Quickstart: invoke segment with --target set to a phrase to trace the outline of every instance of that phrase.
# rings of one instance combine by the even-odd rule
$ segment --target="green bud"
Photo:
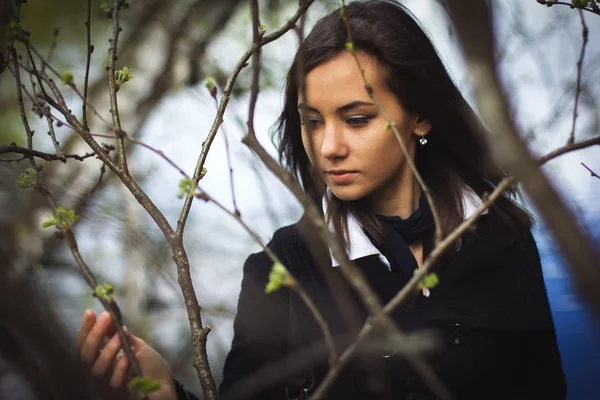
[[[179,188],[177,196],[180,198],[182,198],[188,194],[192,195],[195,193],[196,187],[194,183],[191,179],[187,178],[184,178],[180,180],[178,187]]]
[[[161,387],[160,383],[151,378],[147,377],[135,377],[129,382],[128,386],[131,392],[139,398],[143,398],[148,396],[151,393],[160,389]]]
[[[292,281],[291,277],[285,266],[279,263],[274,263],[272,269],[269,275],[269,281],[266,286],[265,291],[266,294],[269,294],[281,288],[281,286],[289,286]]]
[[[101,286],[96,286],[95,291],[96,296],[100,298],[104,298],[106,295],[105,289]]]
[[[384,130],[388,130],[391,129],[393,124],[388,121],[388,123],[387,121],[384,127]]]
[[[209,92],[212,97],[216,97],[217,91],[217,89],[214,78],[210,77],[209,77],[206,79],[205,86]]]
[[[418,285],[420,289],[428,288],[432,288],[436,286],[439,282],[439,278],[437,274],[435,273],[429,273],[422,278]],[[415,276],[418,272],[418,270],[415,270],[414,272]]]
[[[265,34],[267,30],[266,26],[265,26],[261,24],[259,26],[259,34],[260,36],[264,36],[264,34]]]
[[[60,206],[52,215],[49,215],[47,220],[42,223],[42,227],[47,228],[45,227],[55,226],[59,229],[66,229],[79,220],[79,216],[76,215],[74,210],[68,208],[64,206]]]
[[[353,52],[354,48],[353,47],[353,43],[351,42],[346,42],[345,45],[347,51],[349,52]]]
[[[21,187],[22,188],[27,188],[32,186],[36,184],[37,180],[37,174],[36,170],[32,168],[27,168],[29,169],[26,169],[25,173],[20,174],[17,178],[17,186]]]
[[[61,79],[64,85],[69,85],[73,83],[73,74],[70,72],[66,72],[61,75]]]
[[[126,66],[125,66],[120,70],[115,71],[115,85],[119,86],[124,83],[129,81],[134,78],[130,74],[132,71],[132,69]]]
[[[105,292],[106,296],[111,296],[113,294],[114,290],[114,289],[110,284],[106,283],[103,286],[103,288]]]
[[[114,5],[114,0],[105,0],[101,3],[100,7],[103,12],[108,13],[112,12],[112,9]]]
[[[578,8],[585,8],[588,4],[588,0],[571,0],[572,5]]]

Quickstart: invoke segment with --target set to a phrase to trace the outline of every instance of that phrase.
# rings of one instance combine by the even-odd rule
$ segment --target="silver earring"
[[[421,135],[421,139],[420,137],[419,141],[422,146],[426,145],[428,141],[425,137],[425,134],[422,130]]]

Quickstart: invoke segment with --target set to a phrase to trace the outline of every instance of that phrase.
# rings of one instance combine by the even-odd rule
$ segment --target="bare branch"
[[[91,43],[91,26],[91,0],[88,0],[87,9],[87,17],[85,22],[86,30],[87,47],[86,48],[86,65],[84,83],[84,90],[82,108],[82,122],[84,129],[88,130],[87,109],[87,99],[88,95],[89,75],[91,58],[94,48]]]
[[[466,55],[475,91],[475,97],[485,124],[490,128],[493,153],[494,158],[500,166],[514,173],[517,178],[521,180],[525,191],[553,234],[573,271],[575,283],[583,296],[590,304],[595,312],[597,318],[600,318],[600,298],[596,286],[600,279],[600,271],[597,267],[600,263],[597,253],[545,175],[540,171],[513,124],[508,105],[497,76],[493,50],[494,46],[493,30],[490,24],[492,19],[486,3],[474,0],[453,1],[449,3],[460,40]]]
[[[345,25],[348,38],[348,43],[350,43],[348,50],[354,59],[358,67],[366,90],[386,120],[387,128],[392,129],[399,143],[406,160],[413,173],[414,176],[427,200],[434,220],[435,228],[435,235],[434,244],[437,245],[442,238],[442,233],[440,219],[432,197],[430,192],[407,149],[406,145],[395,124],[389,117],[376,96],[372,87],[367,81],[364,69],[362,67],[354,48],[351,29],[347,18],[344,11],[341,17]],[[345,7],[345,1],[342,0],[343,7]]]
[[[112,10],[113,28],[112,38],[110,39],[109,56],[107,69],[108,73],[110,107],[110,111],[112,115],[112,120],[115,131],[119,137],[117,140],[117,164],[125,173],[127,170],[126,154],[124,147],[123,138],[126,134],[122,131],[117,100],[117,89],[115,81],[115,64],[117,57],[118,40],[121,29],[119,22],[119,13],[123,4],[125,3],[125,0],[115,0],[115,2]]]
[[[245,67],[253,52],[254,45],[240,59],[227,81],[221,97],[219,108],[206,140],[203,144],[201,153],[197,162],[193,176],[193,180],[195,184],[200,180],[203,174],[204,165],[211,145],[223,120],[224,113],[229,101],[234,84],[241,70]],[[262,38],[261,42],[261,46],[277,39],[294,27],[299,18],[303,15],[314,0],[304,0],[292,18],[282,27],[277,31]],[[193,199],[193,196],[188,196],[185,201],[179,219],[178,219],[176,232],[178,237],[182,237]]]
[[[77,263],[79,270],[95,294],[95,289],[98,285],[94,276],[85,263],[79,252],[76,239],[69,225],[61,230],[68,242],[72,253]],[[14,73],[17,85],[18,100],[22,118],[28,137],[28,151],[33,152],[32,145],[32,140],[33,132],[30,128],[28,122],[25,112],[22,93],[22,83],[20,77],[18,59],[15,49],[13,47],[11,51],[15,69]],[[130,343],[124,329],[121,316],[117,305],[112,297],[108,300],[99,297],[100,301],[106,310],[110,313],[122,343]],[[32,166],[37,173],[37,178],[32,187],[44,196],[48,201],[54,213],[57,209],[56,204],[51,194],[44,184],[40,168],[37,166],[33,155],[28,156]],[[125,345],[123,349],[136,375],[142,377],[141,369],[130,345]]]
[[[30,157],[35,157],[40,158],[46,161],[61,161],[66,162],[66,159],[74,159],[79,161],[83,161],[87,158],[95,156],[94,152],[83,154],[85,155],[71,154],[52,154],[39,151],[18,146],[14,145],[0,147],[0,154],[11,154],[9,153],[20,154],[24,156],[18,159],[0,159],[1,162],[10,162],[17,161],[17,162]]]
[[[581,142],[575,143],[558,148],[542,157],[538,158],[536,161],[537,165],[541,165],[559,156],[570,152],[597,145],[600,146],[600,136],[590,139]]]
[[[597,4],[593,4],[590,8],[584,7],[577,7],[570,3],[554,0],[535,0],[540,4],[550,6],[557,5],[561,5],[568,6],[572,9],[577,8],[580,10],[587,11],[593,13],[597,15],[600,15],[600,10]]]
[[[579,14],[582,26],[582,46],[579,59],[577,63],[577,78],[575,98],[572,121],[572,127],[570,136],[567,144],[573,144],[574,142],[575,129],[576,125],[578,104],[581,88],[581,84],[582,66],[586,48],[588,41],[588,29],[583,16],[583,12],[579,9]]]
[[[18,100],[21,116],[22,121],[26,131],[27,137],[27,147],[29,151],[33,151],[32,144],[32,140],[34,133],[31,129],[26,115],[23,98],[22,89],[23,85],[21,81],[20,76],[18,61],[18,57],[15,49],[12,46],[11,51],[11,55],[13,59],[14,65],[14,69],[13,73],[15,77],[16,81],[17,88]],[[32,167],[36,168],[35,160],[31,154],[28,158],[29,158]]]
[[[594,177],[600,179],[600,175],[599,175],[592,170],[586,165],[582,162],[581,161],[582,166],[587,169],[590,173],[592,177]]]

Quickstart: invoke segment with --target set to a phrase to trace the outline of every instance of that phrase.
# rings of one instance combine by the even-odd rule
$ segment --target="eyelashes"
[[[368,115],[361,115],[359,116],[353,116],[346,119],[345,122],[349,127],[354,128],[361,128],[369,124],[369,122],[375,117]],[[313,130],[318,128],[323,125],[323,121],[317,119],[308,117],[308,123]]]
[[[355,116],[351,117],[346,120],[346,124],[354,128],[358,128],[366,126],[371,120],[374,117],[370,116],[365,116]]]

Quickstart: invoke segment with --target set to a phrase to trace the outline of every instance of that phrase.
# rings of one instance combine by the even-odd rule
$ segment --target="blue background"
[[[556,245],[552,240],[543,226],[539,226],[534,232],[540,253],[550,305],[554,319],[560,351],[567,382],[567,400],[587,400],[599,399],[600,357],[600,330],[596,319],[575,292],[568,268],[565,264]],[[594,243],[600,243],[600,218],[588,226],[594,227],[591,235],[594,239]]]

